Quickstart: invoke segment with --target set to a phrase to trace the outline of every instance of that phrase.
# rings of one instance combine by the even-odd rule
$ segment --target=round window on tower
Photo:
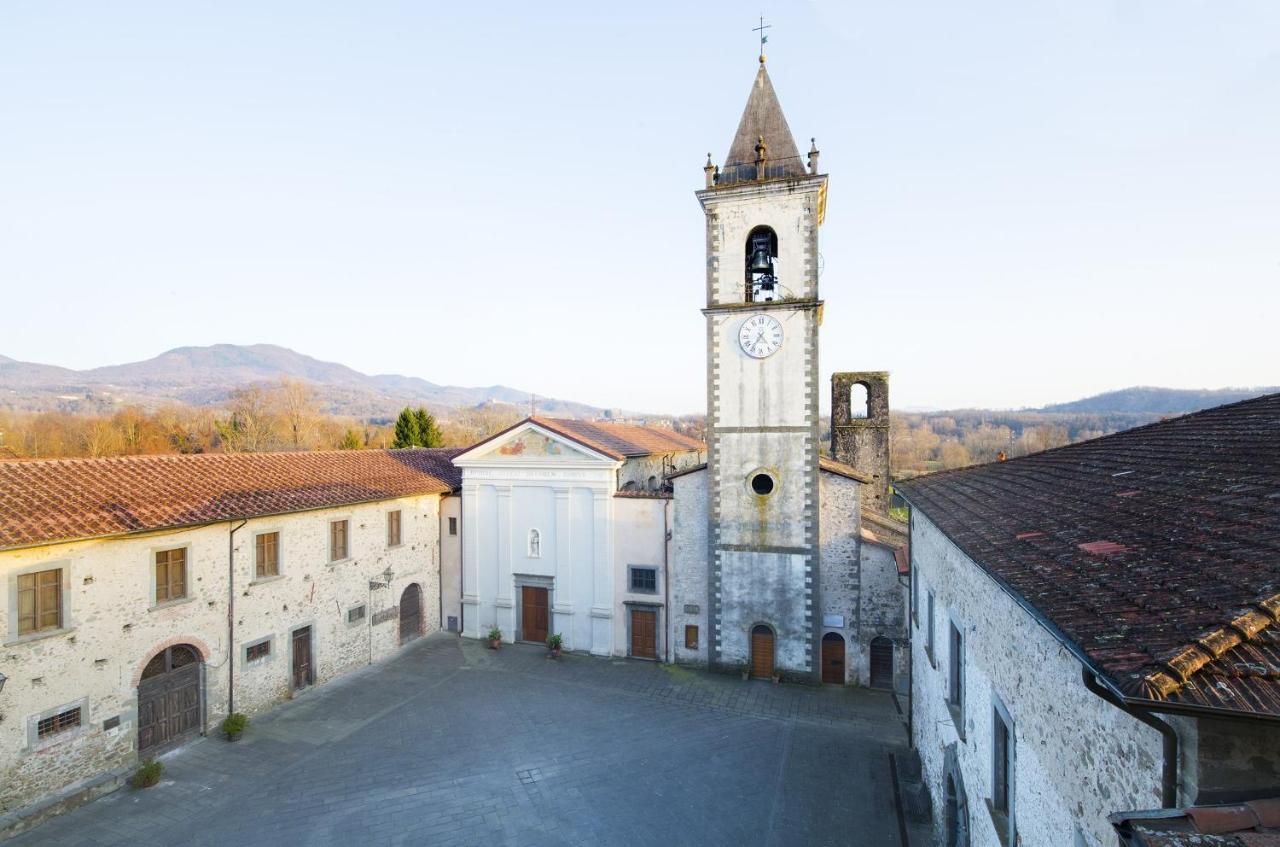
[[[766,496],[772,493],[775,486],[775,482],[772,476],[765,472],[757,472],[751,476],[750,481],[751,488],[754,493],[761,496]]]

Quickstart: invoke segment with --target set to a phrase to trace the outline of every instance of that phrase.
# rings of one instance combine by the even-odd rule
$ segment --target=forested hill
[[[1090,413],[1094,414],[1125,413],[1162,416],[1184,414],[1211,407],[1235,402],[1266,394],[1280,392],[1280,387],[1207,389],[1177,389],[1139,386],[1100,394],[1074,401],[1046,406],[1035,411],[1046,413]]]

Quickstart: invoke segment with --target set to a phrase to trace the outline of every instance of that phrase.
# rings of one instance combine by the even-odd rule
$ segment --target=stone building
[[[496,625],[508,639],[541,643],[552,633],[562,634],[565,649],[608,655],[666,658],[668,649],[666,603],[671,564],[669,553],[670,493],[665,476],[704,460],[703,443],[668,429],[624,424],[531,417],[461,453],[454,461],[461,472],[463,526],[460,591],[462,633],[478,639]]]
[[[1114,812],[1280,797],[1280,498],[1280,396],[1272,394],[1010,461],[921,477],[898,486],[911,506],[912,607],[912,732],[941,831],[947,845],[1111,845],[1117,840],[1108,818]]]
[[[251,713],[394,652],[404,641],[440,628],[440,501],[459,485],[450,450],[399,450],[0,462],[0,572],[7,598],[0,606],[0,676],[0,816],[58,792],[93,791],[93,778],[211,730],[229,710]]]

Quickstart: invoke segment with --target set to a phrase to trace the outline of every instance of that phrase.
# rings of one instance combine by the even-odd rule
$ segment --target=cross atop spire
[[[760,25],[752,30],[759,33],[760,39],[760,49],[759,60],[762,64],[766,61],[765,49],[765,45],[768,41],[768,37],[765,31],[772,26],[765,24],[763,16],[760,16]]]

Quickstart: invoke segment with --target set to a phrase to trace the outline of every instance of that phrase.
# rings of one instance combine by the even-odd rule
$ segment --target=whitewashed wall
[[[660,658],[665,655],[664,631],[667,627],[667,610],[663,604],[667,588],[665,528],[668,499],[664,497],[640,497],[618,496],[614,498],[614,581],[616,593],[613,642],[615,655],[629,655],[630,649],[628,622],[629,609],[628,602],[659,606],[655,649]],[[630,566],[651,567],[656,571],[656,589],[654,593],[635,592],[630,589]]]
[[[462,499],[460,495],[451,495],[440,498],[440,534],[441,628],[447,628],[450,615],[457,618],[460,626],[463,616],[462,593]],[[454,536],[449,534],[450,517],[456,521],[457,532]]]
[[[972,847],[1001,847],[986,802],[992,795],[992,712],[996,697],[1003,703],[1013,720],[1016,743],[1015,814],[1022,847],[1060,847],[1071,844],[1077,826],[1089,847],[1111,847],[1116,837],[1105,816],[1120,809],[1146,809],[1160,807],[1161,735],[1095,696],[1082,686],[1080,662],[953,544],[918,510],[913,510],[912,555],[917,577],[919,624],[913,623],[913,729],[941,838],[944,807],[944,763],[946,747],[954,745],[968,803]],[[959,621],[965,640],[963,738],[946,703],[950,619]],[[935,628],[933,657],[926,650],[927,591],[935,594]]]
[[[183,642],[199,648],[206,666],[206,727],[213,727],[226,713],[228,669],[228,541],[231,524],[222,523],[193,529],[54,545],[0,553],[0,574],[11,597],[20,571],[58,567],[64,568],[65,628],[33,638],[17,638],[10,603],[0,604],[0,632],[6,640],[0,653],[0,668],[8,677],[0,702],[0,814],[136,759],[137,708],[136,687],[144,665],[160,650]],[[438,629],[438,495],[432,495],[250,520],[234,537],[236,596],[235,689],[237,711],[259,712],[289,694],[289,637],[294,628],[311,625],[317,685],[398,649],[398,620],[372,626],[374,612],[397,604],[404,588],[416,582],[422,589],[425,632]],[[188,547],[188,600],[153,607],[154,551],[179,546]],[[83,727],[29,748],[27,726],[34,715],[83,702]],[[254,533],[275,530],[281,531],[281,576],[255,581]],[[338,564],[328,564],[328,521],[342,516],[351,520],[351,558]],[[403,510],[402,545],[387,548],[386,513],[394,507]],[[274,639],[270,657],[245,666],[244,645],[265,638]],[[365,603],[367,616],[357,624],[347,624],[347,609]],[[391,588],[370,590],[369,582],[392,570]],[[119,716],[119,727],[104,731],[103,721]]]

